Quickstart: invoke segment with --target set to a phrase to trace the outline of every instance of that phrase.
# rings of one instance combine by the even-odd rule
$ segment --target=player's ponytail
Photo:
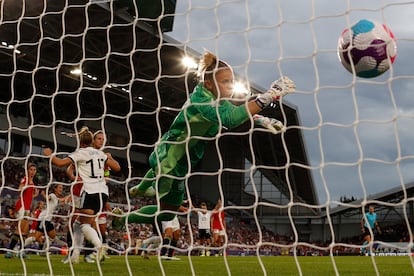
[[[82,127],[82,128],[79,132],[79,141],[81,145],[83,145],[88,146],[92,144],[93,139],[93,135],[91,131],[89,131],[88,127],[84,126],[86,127]]]
[[[99,133],[92,134],[91,130],[90,132],[87,126],[83,126],[85,127],[82,127],[78,134],[79,140],[81,145],[85,145],[87,146],[91,145],[92,142],[96,134],[98,134]],[[61,134],[72,138],[77,136],[76,133],[72,133],[64,132],[62,130]]]
[[[214,80],[214,74],[218,71],[224,69],[228,69],[232,70],[231,66],[225,62],[219,59],[212,53],[208,51],[205,51],[204,55],[201,57],[198,68],[198,73],[197,73],[201,81],[203,82],[207,80],[212,81]]]

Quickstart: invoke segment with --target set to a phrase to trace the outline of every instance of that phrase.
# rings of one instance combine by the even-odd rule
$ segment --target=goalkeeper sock
[[[153,224],[155,220],[155,216],[154,214],[156,213],[158,209],[157,205],[149,205],[141,208],[136,212],[132,213],[125,217],[123,218],[129,223],[135,223],[142,224],[140,223],[149,224]],[[167,221],[172,220],[175,216],[175,214],[169,213],[163,213],[157,216],[157,221]],[[144,215],[154,215],[154,216],[142,216]]]
[[[169,257],[173,257],[175,251],[174,247],[178,246],[177,245],[177,240],[172,240],[170,244],[171,247],[168,250],[168,255]]]
[[[165,256],[167,252],[167,247],[164,246],[165,245],[170,245],[171,241],[172,240],[168,237],[165,237],[163,241],[163,246],[162,248],[160,254],[161,256]]]

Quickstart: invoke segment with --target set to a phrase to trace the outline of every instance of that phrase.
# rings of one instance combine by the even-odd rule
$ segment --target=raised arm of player
[[[119,172],[121,169],[121,167],[118,162],[114,159],[113,158],[111,154],[110,153],[106,153],[107,157],[108,157],[107,162],[106,162],[109,167],[115,172]]]
[[[46,156],[51,156],[51,162],[55,165],[59,167],[63,167],[68,166],[73,163],[72,159],[71,159],[67,157],[63,159],[60,158],[55,156],[52,156],[53,151],[49,148],[45,148],[43,151],[43,154]]]

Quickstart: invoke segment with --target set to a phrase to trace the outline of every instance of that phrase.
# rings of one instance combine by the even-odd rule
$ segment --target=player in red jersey
[[[225,239],[226,231],[226,227],[224,210],[220,209],[222,208],[222,203],[220,199],[219,199],[216,207],[215,210],[213,210],[211,218],[211,227],[213,234],[213,246],[216,247],[222,247],[224,243]],[[222,252],[222,249],[218,251]]]
[[[29,232],[30,234],[34,234],[36,230],[37,226],[39,222],[39,216],[42,211],[44,208],[45,202],[43,201],[39,201],[37,206],[35,210],[32,213],[32,215],[33,219],[31,224],[30,225]]]
[[[20,196],[16,203],[15,208],[15,217],[18,221],[18,225],[15,232],[12,236],[12,238],[4,258],[12,258],[13,256],[12,251],[20,240],[21,236],[24,242],[29,231],[29,223],[28,219],[31,213],[31,208],[33,197],[35,197],[39,194],[39,190],[35,186],[34,179],[36,175],[37,171],[37,166],[33,163],[29,163],[27,166],[27,172],[25,177],[21,181],[19,187]],[[20,243],[23,244],[23,242]]]

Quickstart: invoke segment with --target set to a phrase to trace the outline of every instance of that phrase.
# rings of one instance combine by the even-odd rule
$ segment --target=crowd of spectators
[[[301,243],[295,247],[293,245],[292,234],[288,233],[281,234],[270,231],[263,227],[259,229],[255,223],[249,224],[242,218],[232,214],[226,214],[227,238],[226,253],[236,255],[256,255],[258,246],[261,255],[327,255],[331,253],[336,254],[358,254],[361,242],[361,236],[344,239],[339,242],[348,246],[331,246],[331,241],[318,241],[308,245]],[[0,198],[2,218],[0,220],[0,251],[7,246],[16,222],[13,218],[11,211],[18,196],[17,188],[20,180],[24,175],[24,163],[10,161],[3,163],[3,177]],[[151,225],[137,224],[130,224],[128,231],[115,231],[109,227],[108,242],[111,254],[135,254],[137,251],[135,247],[138,239],[142,240],[153,235],[156,231]],[[190,254],[195,255],[199,253],[201,247],[198,243],[197,217],[189,214],[179,216],[182,227],[182,233],[177,254]],[[111,207],[119,207],[126,212],[135,210],[144,205],[153,204],[155,199],[139,198],[128,198],[127,193],[127,188],[118,181],[109,182]],[[55,220],[55,225],[58,236],[58,240],[55,245],[61,247],[66,243],[65,239],[68,229],[68,219],[72,211],[70,205],[62,205],[58,210]],[[387,241],[393,241],[406,242],[410,240],[409,234],[404,224],[385,226],[380,240]],[[70,193],[70,182],[66,176],[65,170],[57,170],[53,173],[55,180],[66,184],[64,194]],[[39,164],[38,169],[40,181],[38,185],[46,187],[48,176],[48,164]],[[34,198],[34,205],[43,198]],[[212,207],[215,203],[207,203]]]

